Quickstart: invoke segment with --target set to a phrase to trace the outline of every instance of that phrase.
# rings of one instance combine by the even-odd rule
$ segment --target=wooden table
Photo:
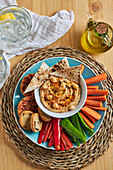
[[[49,46],[49,47],[58,46],[65,46],[72,47],[77,49],[82,50],[80,43],[80,38],[86,26],[87,20],[88,20],[87,16],[87,12],[91,12],[90,13],[94,18],[95,19],[106,22],[113,26],[113,0],[59,0],[17,0],[18,5],[21,6],[25,7],[40,15],[45,15],[50,16],[57,12],[57,11],[62,9],[69,10],[73,10],[75,14],[75,19],[74,23],[69,31],[61,38],[54,43]],[[21,154],[15,148],[7,138],[5,134],[4,130],[2,126],[1,115],[0,116],[0,170],[27,170],[44,169],[43,167],[34,165],[23,158]],[[82,169],[87,170],[109,170],[113,169],[113,143],[111,143],[109,149],[106,151],[104,155],[98,158],[95,162],[84,168]],[[111,49],[111,50],[103,54],[99,54],[94,56],[100,63],[104,64],[104,66],[109,72],[112,76],[113,78],[113,49]],[[11,66],[11,72],[18,62],[22,60],[25,56],[25,55],[17,57],[17,56],[10,60]],[[1,101],[2,90],[0,92],[0,99]]]

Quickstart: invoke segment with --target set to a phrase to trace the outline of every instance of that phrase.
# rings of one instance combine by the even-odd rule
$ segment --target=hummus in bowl
[[[53,112],[56,112],[61,113],[66,112],[72,110],[74,110],[80,99],[80,90],[81,92],[79,85],[78,85],[75,83],[66,79],[58,77],[53,77],[53,76],[45,82],[43,84],[40,88],[40,99],[43,105],[49,110]]]
[[[66,79],[58,77],[54,77],[52,76],[51,78],[44,82],[42,86],[39,88],[35,89],[34,94],[35,92],[35,98],[38,105],[42,111],[49,115],[53,117],[59,118],[63,118],[71,116],[79,111],[83,106],[85,102],[87,95],[87,89],[85,81],[81,75],[80,78],[80,85],[78,85],[75,83]]]

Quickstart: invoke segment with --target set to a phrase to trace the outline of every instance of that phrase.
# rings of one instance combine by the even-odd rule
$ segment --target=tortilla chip
[[[57,63],[48,69],[48,67],[46,70],[44,66],[44,70],[40,75],[39,69],[37,72],[34,76],[27,88],[24,93],[26,93],[35,89],[42,85],[44,81],[48,79],[50,74],[50,73],[54,72],[58,70],[63,70],[61,69],[69,68],[69,64],[67,58],[65,58],[61,60]]]
[[[68,80],[76,82],[78,85],[80,81],[80,71],[81,67],[80,66],[76,66],[74,67],[68,68],[66,69],[58,70],[52,73],[50,73],[50,75],[64,78],[68,79]]]
[[[43,72],[49,68],[49,66],[44,62],[43,62],[39,69],[31,80],[29,84],[24,93],[30,92],[31,91],[35,89],[36,87],[37,89],[37,78],[39,75],[45,73]]]

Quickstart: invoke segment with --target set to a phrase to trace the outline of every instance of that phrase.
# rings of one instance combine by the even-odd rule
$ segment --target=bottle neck
[[[96,35],[100,37],[105,37],[106,36],[108,32],[108,28],[107,24],[100,22],[95,26],[94,30]]]

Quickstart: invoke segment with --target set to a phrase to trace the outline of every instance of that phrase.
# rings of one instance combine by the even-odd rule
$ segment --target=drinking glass
[[[8,6],[0,10],[0,39],[4,44],[4,51],[7,45],[10,49],[10,46],[17,47],[21,45],[23,41],[25,44],[26,42],[26,40],[30,33],[32,25],[32,22],[31,17],[29,13],[26,9],[23,8],[18,6],[12,5],[13,6]]]
[[[6,66],[7,64],[5,59],[3,55],[0,53],[0,83],[2,83],[5,77],[6,73]]]

